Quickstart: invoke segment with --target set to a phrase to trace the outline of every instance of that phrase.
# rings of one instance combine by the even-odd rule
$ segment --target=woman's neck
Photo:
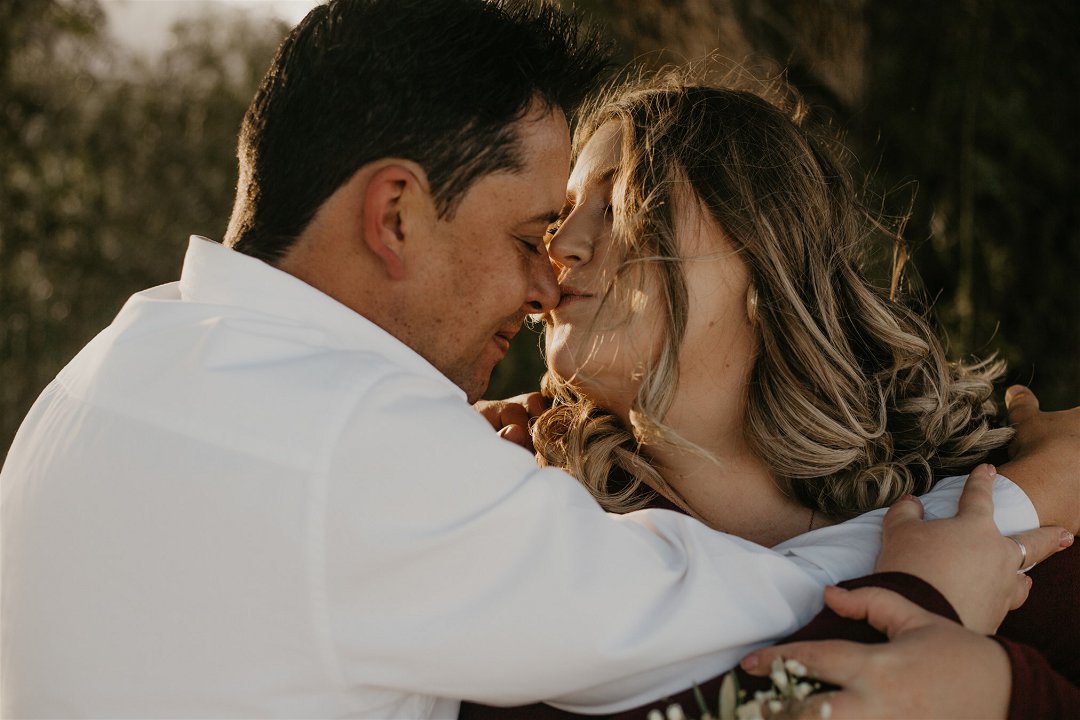
[[[768,547],[800,534],[826,523],[824,518],[817,514],[811,521],[812,511],[786,495],[777,485],[767,466],[742,443],[742,447],[711,447],[696,443],[711,454],[712,458],[678,447],[644,448],[661,474],[667,486],[655,489],[675,504],[715,529],[735,535]]]
[[[732,381],[731,376],[715,377],[707,379],[707,386],[692,387],[682,382],[663,423],[705,452],[701,453],[661,442],[643,444],[643,450],[656,466],[668,487],[654,489],[713,528],[744,538],[765,546],[771,546],[828,522],[820,513],[812,517],[812,511],[785,494],[780,488],[767,464],[752,451],[743,431],[746,386]]]

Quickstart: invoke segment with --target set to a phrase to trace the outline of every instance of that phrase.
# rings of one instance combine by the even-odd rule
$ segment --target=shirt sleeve
[[[872,586],[893,590],[928,610],[955,621],[958,617],[950,604],[933,586],[919,578],[905,573],[890,572],[874,574],[842,583],[843,587],[850,589]],[[886,638],[867,623],[843,618],[825,606],[810,623],[782,641],[786,642],[839,639],[865,643],[883,642]],[[698,696],[702,697],[715,710],[724,675],[721,674],[697,685],[641,705],[635,708],[603,716],[607,720],[641,720],[652,710],[660,711],[662,715],[666,707],[674,703],[689,711],[698,707]],[[570,713],[542,704],[513,708],[500,708],[466,703],[462,705],[459,720],[508,720],[512,719],[547,720],[589,716]],[[770,682],[768,678],[752,676],[738,668],[735,670],[740,688],[750,693],[769,689]]]
[[[1008,714],[1009,720],[1024,720],[1028,718],[1040,718],[1044,720],[1064,720],[1074,718],[1080,705],[1080,688],[1052,669],[1042,655],[1034,649],[1023,644],[998,637],[994,637],[1008,654],[1012,672],[1012,684]]]
[[[605,514],[575,479],[555,469],[538,469],[531,454],[501,439],[461,398],[413,376],[402,376],[367,394],[346,421],[321,487],[312,492],[309,561],[314,630],[330,671],[343,683],[508,705],[554,698],[568,707],[600,713],[630,707],[727,670],[745,653],[803,626],[821,607],[822,580],[783,554],[710,529],[690,518],[667,510],[646,510],[619,516]],[[867,551],[861,572],[871,569],[875,552]]]
[[[866,567],[863,561],[866,552],[871,551],[875,560],[880,550],[882,520],[887,510],[883,508],[864,514],[840,524],[825,527],[795,537],[773,548],[800,563],[809,572],[819,576],[824,584],[834,584],[869,573],[872,567]],[[1002,534],[1012,534],[1038,528],[1039,522],[1034,506],[1020,487],[1004,476],[998,475],[993,484],[994,519]],[[919,496],[924,508],[924,517],[929,520],[952,517],[957,513],[959,499],[967,476],[955,476],[940,480],[928,493]]]

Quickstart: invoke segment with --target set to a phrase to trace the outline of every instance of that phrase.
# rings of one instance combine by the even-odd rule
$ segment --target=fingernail
[[[1007,399],[1011,399],[1027,390],[1026,386],[1018,385],[1013,385],[1006,389],[1006,393],[1005,394]]]
[[[1072,545],[1074,541],[1074,535],[1067,530],[1062,530],[1060,537],[1060,548],[1066,548]]]
[[[743,669],[747,671],[751,671],[758,667],[760,663],[759,655],[753,654],[742,659],[740,664]]]
[[[996,467],[992,464],[987,464],[987,470],[991,478],[996,477],[998,473]]]

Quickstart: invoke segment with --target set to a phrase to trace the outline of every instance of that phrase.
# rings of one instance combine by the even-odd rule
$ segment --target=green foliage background
[[[787,65],[789,79],[839,128],[887,198],[889,212],[906,211],[917,183],[907,234],[923,292],[932,299],[954,355],[999,351],[1011,361],[1011,379],[1033,384],[1048,407],[1080,404],[1080,311],[1075,278],[1080,275],[1080,115],[1076,94],[1080,62],[1074,39],[1080,16],[1069,0],[1037,2],[952,1],[876,2],[857,0],[594,0],[577,4],[620,40],[624,60],[647,64],[698,58],[715,51],[763,75]],[[235,137],[243,112],[286,27],[228,12],[178,25],[170,48],[153,60],[139,60],[107,41],[101,5],[95,0],[0,0],[0,447],[5,453],[18,424],[43,386],[113,315],[132,292],[177,278],[188,234],[223,235],[235,185]],[[534,388],[542,368],[536,332],[524,330],[494,378],[489,396],[502,396]]]

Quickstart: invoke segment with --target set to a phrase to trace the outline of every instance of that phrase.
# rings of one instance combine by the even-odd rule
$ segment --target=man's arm
[[[1007,388],[1006,401],[1010,423],[1016,428],[1016,436],[1009,447],[1010,461],[1001,467],[1001,472],[1020,486],[1034,503],[1042,525],[1060,525],[1075,534],[1080,532],[1080,407],[1058,412],[1040,412],[1038,399],[1030,389],[1018,385]]]
[[[734,537],[717,533],[688,517],[660,509],[610,517],[574,479],[553,468],[538,469],[532,455],[504,441],[454,393],[443,386],[404,374],[390,377],[354,404],[326,473],[325,509],[316,537],[326,537],[325,549],[316,554],[314,600],[325,598],[325,626],[317,629],[327,640],[327,657],[344,680],[453,698],[471,698],[496,703],[519,703],[557,697],[576,708],[605,711],[630,706],[730,668],[756,644],[786,636],[820,610],[823,581],[786,556]],[[868,552],[854,575],[870,571],[875,553]]]

